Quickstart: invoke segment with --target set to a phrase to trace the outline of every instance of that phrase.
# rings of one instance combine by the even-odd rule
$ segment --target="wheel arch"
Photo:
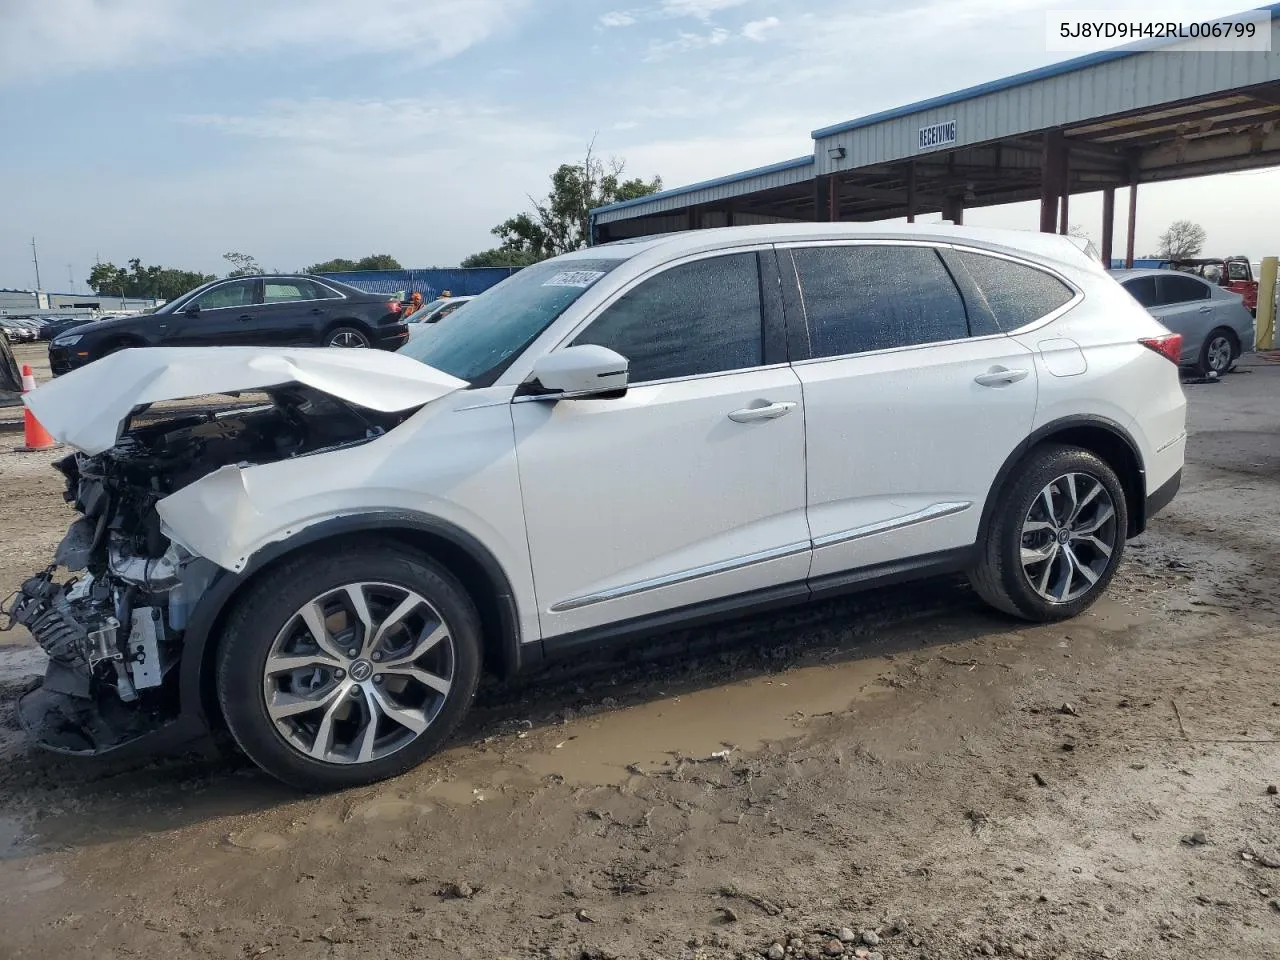
[[[1032,433],[1006,459],[997,474],[985,502],[979,528],[979,542],[983,542],[987,535],[1002,494],[1015,475],[1017,467],[1038,447],[1048,443],[1066,444],[1090,451],[1107,463],[1116,473],[1124,489],[1128,511],[1128,537],[1132,538],[1143,532],[1146,526],[1146,497],[1145,466],[1137,444],[1121,425],[1104,417],[1084,415],[1060,419],[1044,425]]]
[[[385,512],[338,518],[318,523],[283,541],[267,545],[255,554],[240,574],[221,571],[197,603],[184,633],[179,684],[183,713],[198,711],[206,728],[222,725],[214,684],[214,659],[226,620],[242,593],[280,564],[306,550],[342,542],[391,542],[422,552],[446,566],[470,594],[480,615],[483,635],[483,670],[507,677],[541,660],[541,644],[522,645],[514,592],[502,566],[479,540],[455,525],[427,515],[398,512]]]

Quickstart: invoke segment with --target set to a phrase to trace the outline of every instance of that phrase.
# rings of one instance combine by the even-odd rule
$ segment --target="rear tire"
[[[368,349],[371,345],[371,341],[368,335],[361,329],[351,326],[342,326],[329,331],[326,335],[324,345],[328,347],[339,347],[353,349]]]
[[[1010,615],[1034,622],[1048,622],[1072,618],[1093,604],[1107,587],[1123,555],[1128,528],[1128,512],[1123,488],[1114,470],[1093,453],[1077,447],[1046,445],[1033,449],[998,497],[996,508],[969,579],[977,593],[991,606]]]
[[[1233,368],[1240,352],[1235,335],[1226,328],[1219,328],[1209,332],[1202,345],[1197,364],[1197,369],[1201,376],[1223,376]]]
[[[464,717],[474,696],[482,664],[480,619],[468,594],[450,573],[428,557],[389,545],[352,545],[307,553],[282,565],[257,584],[232,612],[217,653],[216,692],[229,729],[241,748],[264,772],[303,790],[326,791],[371,783],[404,773],[437,751]]]

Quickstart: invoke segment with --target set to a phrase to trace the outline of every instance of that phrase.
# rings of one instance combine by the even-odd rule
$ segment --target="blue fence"
[[[514,268],[467,268],[445,269],[436,268],[389,271],[340,272],[320,274],[372,293],[408,295],[415,291],[420,292],[427,303],[447,290],[454,296],[473,296],[482,293],[520,269]]]

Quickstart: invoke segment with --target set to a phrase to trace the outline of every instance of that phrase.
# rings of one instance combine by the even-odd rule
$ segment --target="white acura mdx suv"
[[[259,766],[290,783],[319,790],[373,781],[406,771],[438,749],[468,709],[483,669],[509,673],[612,640],[644,638],[677,626],[912,577],[965,570],[985,601],[1012,616],[1043,622],[1077,615],[1105,590],[1130,539],[1177,493],[1185,450],[1185,400],[1178,380],[1179,337],[1168,332],[1094,262],[1063,237],[949,227],[797,224],[691,232],[606,244],[525,268],[393,355],[369,351],[225,348],[124,350],[28,394],[33,413],[77,452],[57,463],[79,515],[48,569],[27,581],[6,609],[50,654],[46,683],[20,701],[20,719],[43,745],[76,755],[159,749],[224,726]],[[140,409],[161,400],[241,391],[267,395],[257,406],[139,421]]]

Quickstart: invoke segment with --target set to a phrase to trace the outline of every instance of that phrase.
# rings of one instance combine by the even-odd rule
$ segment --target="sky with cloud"
[[[488,229],[545,192],[551,169],[580,157],[594,135],[598,153],[625,158],[629,173],[681,185],[809,153],[812,129],[1063,59],[1045,51],[1045,10],[1098,5],[1050,0],[308,0],[0,0],[0,287],[33,287],[30,240],[37,237],[45,289],[81,291],[95,257],[224,272],[224,251],[251,252],[265,267],[290,270],[321,259],[388,251],[408,266],[455,265],[464,255],[494,244]],[[1138,247],[1148,249],[1169,221],[1186,216],[1205,224],[1213,252],[1280,253],[1280,172],[1263,172],[1143,188]],[[970,211],[966,222],[1034,229],[1037,210],[1024,206]],[[1097,237],[1100,203],[1073,197],[1071,218]],[[1243,4],[1196,3],[1200,13],[1228,13]]]

